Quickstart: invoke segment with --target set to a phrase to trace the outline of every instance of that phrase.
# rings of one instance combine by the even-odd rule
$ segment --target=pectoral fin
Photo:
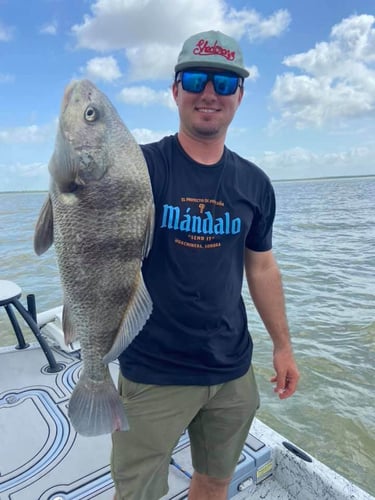
[[[148,223],[146,229],[146,234],[144,246],[143,251],[143,257],[147,257],[148,254],[151,248],[153,241],[154,230],[155,218],[155,210],[154,203],[152,203],[150,207],[149,213],[148,216]]]
[[[47,251],[53,243],[53,214],[52,203],[49,195],[43,205],[40,212],[38,220],[36,224],[34,236],[34,250],[37,255],[40,255]]]
[[[76,337],[76,334],[74,324],[72,320],[72,315],[69,306],[65,303],[63,307],[62,320],[62,324],[64,335],[64,340],[66,345],[72,344]]]
[[[142,329],[149,317],[152,311],[152,301],[148,291],[144,283],[142,274],[140,270],[138,277],[138,285],[134,294],[134,295],[127,308],[117,336],[110,350],[103,358],[103,362],[106,364],[116,359],[128,346]]]

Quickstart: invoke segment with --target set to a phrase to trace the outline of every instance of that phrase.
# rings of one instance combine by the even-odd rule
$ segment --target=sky
[[[60,106],[65,86],[73,79],[89,78],[108,96],[139,143],[151,142],[178,131],[178,114],[171,95],[174,65],[184,40],[199,31],[217,29],[239,40],[250,76],[245,83],[245,96],[227,134],[226,146],[259,165],[273,180],[355,175],[375,175],[375,0],[139,0],[0,0],[0,191],[47,190],[49,182],[48,162],[53,152]]]

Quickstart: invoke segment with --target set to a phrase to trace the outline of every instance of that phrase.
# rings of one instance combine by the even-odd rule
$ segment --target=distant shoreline
[[[294,182],[303,181],[334,180],[354,179],[367,178],[374,178],[375,174],[364,174],[362,175],[353,175],[333,176],[319,177],[299,178],[281,179],[273,180],[271,179],[273,183],[282,182]]]
[[[318,177],[300,178],[276,179],[271,179],[272,183],[295,182],[313,181],[336,180],[352,179],[369,178],[374,178],[375,174],[365,174],[363,175],[357,175],[335,176]],[[15,190],[13,191],[0,191],[0,195],[3,194],[15,194],[19,193],[20,194],[24,193],[35,194],[40,193],[40,194],[44,193],[48,193],[48,190],[23,190],[19,191]]]

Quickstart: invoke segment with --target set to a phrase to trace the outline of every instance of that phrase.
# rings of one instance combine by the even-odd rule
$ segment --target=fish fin
[[[66,303],[64,303],[62,315],[62,326],[64,334],[64,340],[66,345],[72,344],[76,337],[76,333],[73,321],[72,320],[72,316],[71,311],[69,307]]]
[[[99,382],[90,379],[83,371],[74,389],[69,402],[68,411],[68,415],[76,432],[84,436],[94,436],[111,433],[118,430],[124,431],[129,429],[128,421],[125,412],[124,405],[114,384],[109,371],[108,367],[106,367],[107,372],[104,380]]]
[[[147,257],[150,250],[152,246],[153,240],[154,231],[155,217],[155,207],[153,202],[150,207],[149,213],[148,216],[148,223],[146,228],[145,241],[143,251],[143,257]]]
[[[74,154],[72,148],[69,143],[69,141],[65,141],[59,126],[55,142],[55,150],[48,164],[48,169],[54,183],[62,193],[68,193],[75,189],[80,182],[77,181],[78,171],[77,162],[74,161]]]
[[[43,205],[40,212],[36,225],[34,235],[34,250],[37,255],[40,255],[47,251],[53,243],[53,214],[52,203],[49,195]]]
[[[148,291],[145,285],[141,271],[140,270],[138,277],[139,282],[135,292],[125,312],[119,331],[111,348],[107,354],[103,358],[103,362],[107,364],[117,358],[128,346],[142,329],[149,317],[152,311],[152,301]]]

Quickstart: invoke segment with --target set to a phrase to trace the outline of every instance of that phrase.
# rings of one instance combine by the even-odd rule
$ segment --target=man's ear
[[[244,88],[242,85],[239,90],[240,90],[239,93],[239,98],[237,106],[237,108],[240,104],[244,95]]]
[[[178,84],[177,82],[173,82],[172,87],[172,94],[177,105],[178,91]]]

